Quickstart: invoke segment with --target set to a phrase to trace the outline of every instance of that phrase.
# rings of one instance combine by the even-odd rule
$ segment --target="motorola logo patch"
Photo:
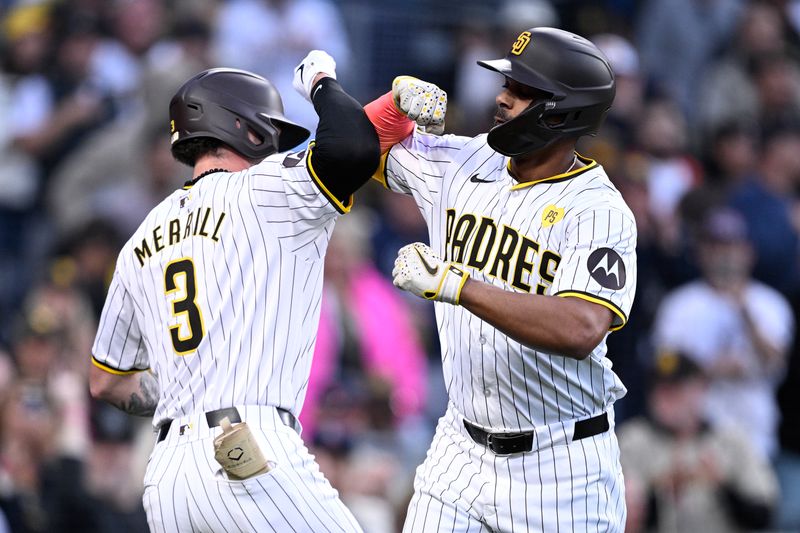
[[[592,278],[603,287],[612,290],[618,290],[624,287],[626,282],[626,273],[625,266],[619,254],[610,248],[600,248],[591,253],[588,259],[587,264],[588,270]]]

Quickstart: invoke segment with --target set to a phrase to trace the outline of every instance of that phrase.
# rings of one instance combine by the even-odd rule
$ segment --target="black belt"
[[[230,407],[211,411],[205,413],[206,420],[209,427],[218,427],[223,418],[228,417],[231,423],[238,423],[242,421],[238,410],[234,407]],[[282,408],[277,407],[276,409],[279,417],[284,424],[293,429],[299,433],[299,425],[295,416],[290,412]],[[166,437],[172,424],[173,420],[169,419],[161,424],[158,429],[157,443],[163,441]]]
[[[469,435],[475,442],[488,448],[498,455],[506,455],[532,451],[534,432],[509,433],[492,433],[476,426],[464,419],[464,425]],[[607,431],[610,427],[607,412],[591,418],[577,421],[574,428],[573,441],[593,436]]]

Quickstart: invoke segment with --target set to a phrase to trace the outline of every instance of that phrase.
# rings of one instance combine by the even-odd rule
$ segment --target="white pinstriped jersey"
[[[93,364],[119,374],[151,368],[160,384],[160,396],[153,423],[157,426],[165,419],[236,405],[273,405],[298,414],[304,399],[319,318],[324,254],[338,214],[350,209],[331,197],[306,168],[307,162],[302,153],[273,155],[257,165],[238,173],[215,172],[172,194],[154,208],[120,252],[93,348]]]
[[[508,172],[509,159],[486,145],[486,134],[471,138],[448,135],[438,137],[417,132],[392,148],[383,160],[381,177],[389,189],[412,195],[428,225],[431,247],[444,258],[466,268],[473,278],[511,291],[578,297],[606,306],[613,312],[612,330],[623,326],[631,307],[636,284],[636,228],[633,215],[598,163],[582,157],[586,167],[531,183],[517,183]],[[468,419],[491,430],[528,430],[558,421],[583,418],[602,412],[627,392],[607,360],[605,339],[595,348],[589,357],[581,361],[528,348],[459,306],[436,302],[436,316],[440,335],[445,383],[452,403]]]

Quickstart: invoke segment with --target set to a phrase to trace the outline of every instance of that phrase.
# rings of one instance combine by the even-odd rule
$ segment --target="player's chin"
[[[495,127],[503,124],[508,121],[498,116],[495,116],[493,120],[493,126]]]

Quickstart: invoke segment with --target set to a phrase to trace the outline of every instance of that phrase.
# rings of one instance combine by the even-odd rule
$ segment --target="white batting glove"
[[[447,94],[436,85],[410,76],[399,76],[394,79],[392,86],[392,95],[399,110],[420,126],[427,132],[439,135],[444,132],[445,118],[447,106]]]
[[[297,92],[301,94],[305,99],[311,102],[311,91],[315,77],[320,73],[325,73],[336,80],[336,74],[335,70],[336,66],[335,60],[327,52],[319,50],[312,50],[300,63],[295,69],[293,81],[293,86]]]
[[[446,263],[436,255],[430,247],[418,242],[407,245],[400,249],[392,272],[394,285],[423,298],[458,305],[461,291],[470,275],[451,263]]]

